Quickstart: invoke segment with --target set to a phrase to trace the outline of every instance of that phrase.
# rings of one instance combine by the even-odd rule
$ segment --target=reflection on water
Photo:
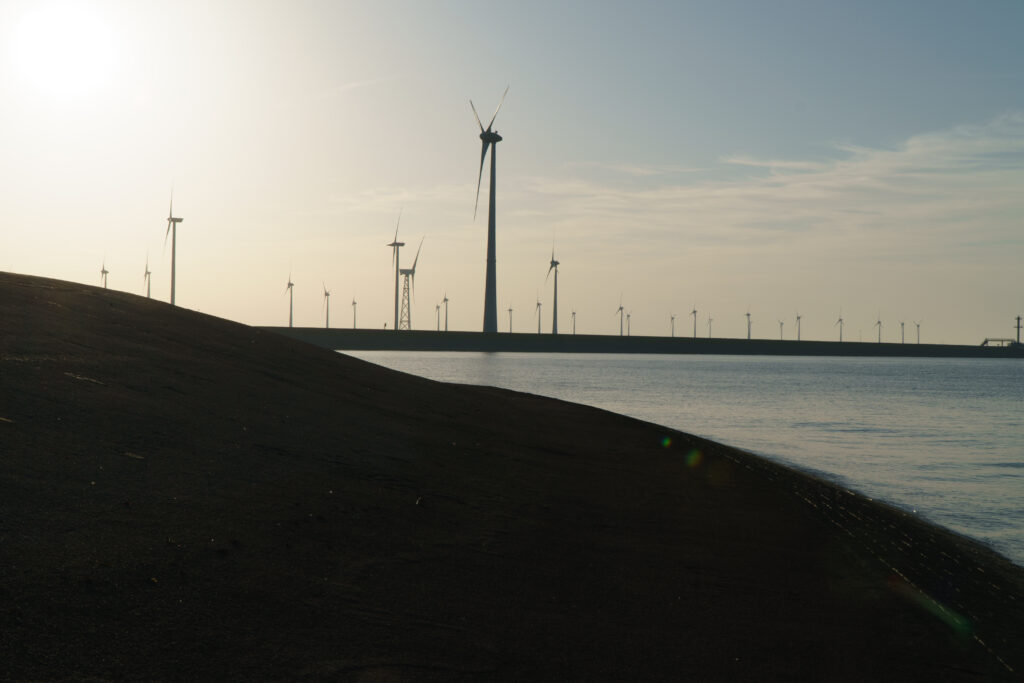
[[[913,510],[944,526],[989,543],[1019,564],[1024,564],[1024,430],[1020,408],[1024,405],[1024,362],[1017,360],[892,358],[800,358],[782,357],[360,352],[350,354],[391,368],[443,381],[498,386],[592,405],[714,439],[824,475],[860,492]]]

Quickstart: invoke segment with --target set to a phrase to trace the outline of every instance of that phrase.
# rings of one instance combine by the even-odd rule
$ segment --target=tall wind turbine
[[[289,327],[293,327],[293,286],[294,286],[289,273],[288,281],[286,287],[286,291],[289,295]]]
[[[670,314],[670,336],[674,338],[674,328],[675,318],[676,318],[675,314]]]
[[[712,318],[709,313],[707,324],[708,330],[708,339],[712,338],[712,328],[713,318]]]
[[[448,307],[449,299],[447,296],[446,291],[441,302],[445,308],[445,322],[444,331],[448,332]]]
[[[421,248],[425,237],[423,237],[419,246],[412,267],[408,269],[401,269],[401,273],[403,277],[402,296],[401,311],[399,319],[399,329],[411,330],[411,301],[410,294],[414,295],[414,287],[416,267]],[[410,292],[410,279],[411,285],[412,292]]]
[[[693,328],[693,336],[695,340],[697,336],[697,315],[698,311],[695,307],[690,314],[693,318],[694,325]]]
[[[745,315],[747,319],[747,340],[751,340],[751,315],[748,309],[748,311]]]
[[[573,309],[571,314],[572,326],[572,334],[575,335],[576,333],[576,313],[575,309]]]
[[[541,332],[541,309],[542,305],[538,298],[536,302],[536,306],[535,311],[537,319],[537,323],[538,327],[537,333],[540,334]]]
[[[842,342],[843,328],[843,319],[840,311],[840,315],[836,322],[833,326],[839,325],[839,342]]]
[[[357,325],[356,324],[357,302],[355,298],[353,297],[351,304],[353,312],[353,329],[356,329]]]
[[[905,325],[904,321],[899,321],[900,328],[901,334],[901,344],[905,343],[904,330],[904,325]]]
[[[922,321],[915,321],[916,330],[917,334],[917,344],[921,343],[920,342],[920,326]]]
[[[797,341],[800,341],[801,337],[801,316],[798,312],[796,316],[797,334]]]
[[[105,260],[104,258],[101,268],[101,281],[104,289],[108,288],[107,287],[107,276],[109,272],[105,267]]]
[[[631,336],[631,326],[630,324],[631,314],[630,312],[626,312],[626,316],[627,336]]]
[[[876,323],[873,327],[878,327],[878,343],[881,343],[882,327],[882,323],[880,319],[880,315],[879,313],[879,318]]]
[[[557,303],[558,267],[560,264],[554,257],[554,249],[553,247],[548,274],[545,279],[550,276],[551,272],[554,271],[554,288],[553,311],[552,334],[557,335],[558,331],[557,326]]]
[[[512,333],[512,317],[513,309],[510,304],[510,306],[507,310],[509,317],[509,333]]]
[[[437,325],[436,330],[440,332],[440,314],[441,304],[437,302],[436,307],[436,311]]]
[[[151,272],[148,266],[148,252],[147,257],[145,270],[144,275],[144,281],[146,288],[146,294],[147,298],[152,298],[150,297],[151,291]]]
[[[173,190],[172,188],[168,220],[167,233],[165,233],[165,247],[167,236],[170,233],[172,244],[171,284],[170,304],[175,305],[176,263],[176,228],[179,223],[183,221],[183,218],[173,216]]]
[[[780,330],[780,340],[784,339],[783,333],[784,321],[780,320],[779,322]]]
[[[613,315],[618,314],[620,317],[620,337],[623,336],[623,324],[624,308],[622,305],[621,296],[620,298],[620,303],[618,308]]]
[[[496,284],[496,247],[495,226],[496,204],[496,144],[504,139],[496,132],[492,130],[493,123],[503,103],[508,91],[507,87],[486,129],[483,126],[471,100],[471,107],[479,127],[482,146],[476,201],[474,209],[474,219],[478,207],[483,168],[489,147],[491,147],[490,185],[485,292],[483,331],[487,333],[497,333]]]
[[[399,251],[400,247],[405,246],[405,242],[399,242],[397,238],[402,211],[401,208],[396,225],[396,229],[393,241],[386,246],[392,247],[393,251],[393,264],[395,268],[395,303],[394,330],[399,330],[399,269],[400,271]]]
[[[330,291],[326,287],[324,282],[323,285],[324,302],[325,316],[325,328],[329,328],[329,303]]]

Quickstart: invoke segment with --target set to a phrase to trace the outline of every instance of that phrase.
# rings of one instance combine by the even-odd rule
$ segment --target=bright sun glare
[[[71,97],[91,91],[109,78],[113,70],[114,56],[111,31],[108,26],[83,3],[52,3],[29,8],[19,19],[12,42],[14,65],[20,77],[34,88],[54,97]]]

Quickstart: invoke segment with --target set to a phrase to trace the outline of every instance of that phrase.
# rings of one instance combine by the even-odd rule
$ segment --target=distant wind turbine
[[[751,314],[748,309],[748,311],[745,315],[747,319],[747,340],[751,340]]]
[[[623,327],[624,317],[623,319],[625,309],[622,305],[621,296],[620,297],[620,303],[617,310],[612,315],[618,314],[620,317],[620,337],[623,336]]]
[[[440,331],[440,316],[441,304],[437,303],[435,307],[436,309],[436,322],[437,328],[436,326],[437,331]]]
[[[446,291],[441,302],[445,308],[445,324],[444,329],[447,333],[448,329],[448,307],[449,299],[447,296]]]
[[[780,330],[780,340],[784,339],[783,333],[784,321],[781,320],[777,322],[779,322]]]
[[[798,312],[796,316],[797,334],[797,341],[800,341],[801,337],[801,316]]]
[[[151,298],[151,272],[148,266],[148,252],[147,257],[145,270],[144,275],[144,283],[146,287],[146,294],[147,298]]]
[[[538,327],[537,332],[539,335],[541,332],[541,309],[542,305],[538,298],[536,302],[536,306],[535,311],[537,319],[537,323]]]
[[[881,343],[882,327],[882,322],[880,319],[880,315],[879,313],[879,318],[876,323],[873,327],[877,327],[878,329],[878,343]]]
[[[107,289],[107,276],[109,272],[105,267],[105,259],[104,259],[101,266],[101,281],[104,289]]]
[[[400,268],[399,251],[402,246],[406,246],[404,242],[399,242],[397,238],[402,212],[401,208],[396,224],[395,235],[392,242],[386,245],[393,248],[393,264],[395,268],[394,321],[394,330],[399,330],[399,272]]]
[[[293,327],[293,288],[294,284],[291,280],[291,274],[289,274],[288,281],[286,287],[286,292],[289,296],[289,327]]]
[[[576,333],[576,312],[574,308],[573,308],[571,313],[572,327],[572,334],[575,335]]]
[[[690,314],[693,318],[693,336],[695,340],[697,336],[697,316],[698,312],[696,308],[694,307]]]
[[[486,129],[483,126],[471,100],[471,107],[479,127],[482,146],[476,201],[474,209],[474,220],[477,212],[483,169],[489,147],[491,147],[490,186],[485,293],[483,331],[487,333],[497,333],[496,284],[496,238],[495,234],[496,198],[496,145],[503,139],[496,131],[492,131],[492,126],[508,92],[507,87]]]
[[[353,329],[356,329],[357,325],[356,324],[357,302],[355,298],[353,297],[351,304],[353,312]]]
[[[675,318],[676,318],[675,314],[670,314],[670,336],[674,338],[674,328]]]
[[[626,314],[627,336],[631,336],[631,326],[630,324],[631,314],[630,312],[626,312]]]
[[[840,315],[836,322],[833,326],[839,325],[839,342],[842,342],[843,330],[843,319],[840,310]]]
[[[558,291],[558,266],[560,265],[559,261],[555,260],[554,253],[554,248],[552,248],[552,252],[549,270],[546,279],[550,276],[551,272],[554,271],[554,287],[553,310],[552,335],[557,335],[557,313]]]
[[[330,291],[326,287],[324,282],[323,285],[324,302],[325,316],[325,328],[329,329],[329,314],[330,310],[329,303]]]
[[[921,343],[920,342],[920,326],[922,321],[915,321],[916,330],[917,334],[917,344]]]
[[[900,328],[901,334],[901,344],[905,343],[904,328],[905,322],[903,321],[899,321]]]
[[[167,235],[170,234],[172,243],[171,283],[170,304],[175,305],[176,267],[176,228],[179,223],[183,221],[183,218],[173,216],[173,190],[172,188],[168,220],[167,233],[165,233],[165,247],[166,245]]]
[[[708,339],[712,338],[712,326],[713,318],[712,318],[709,313],[708,322],[707,320],[708,334]]]
[[[512,333],[512,318],[513,308],[510,306],[507,310],[509,317],[509,333]]]

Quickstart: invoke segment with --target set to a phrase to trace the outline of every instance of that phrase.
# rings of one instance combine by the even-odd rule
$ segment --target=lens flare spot
[[[669,448],[672,444],[672,440],[670,436],[665,436],[661,441],[661,445],[665,448]]]
[[[692,468],[698,467],[701,463],[703,459],[702,453],[696,449],[692,449],[686,456],[686,465]]]

